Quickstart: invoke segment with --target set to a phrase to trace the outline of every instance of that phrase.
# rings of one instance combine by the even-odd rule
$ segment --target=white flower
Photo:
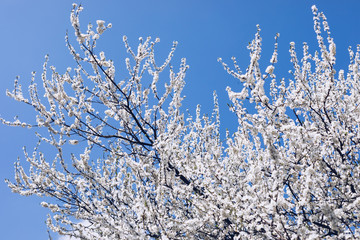
[[[274,66],[273,65],[269,65],[266,69],[265,72],[271,75],[272,74],[274,70]]]
[[[69,143],[72,145],[77,145],[78,144],[78,140],[69,140]]]
[[[99,27],[103,27],[105,22],[106,21],[101,20],[97,20],[96,22],[98,26]]]

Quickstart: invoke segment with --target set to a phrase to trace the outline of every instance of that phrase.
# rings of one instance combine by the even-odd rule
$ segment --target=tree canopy
[[[31,166],[27,172],[18,161],[15,166],[15,181],[6,180],[12,191],[24,195],[35,195],[48,197],[41,205],[52,212],[46,221],[51,231],[81,239],[342,239],[359,239],[360,183],[359,152],[360,148],[359,120],[360,86],[359,78],[360,46],[355,51],[349,48],[350,60],[348,71],[335,70],[336,50],[325,15],[312,6],[314,24],[319,50],[310,54],[308,44],[303,45],[302,59],[298,58],[294,42],[290,43],[291,68],[292,79],[277,78],[277,34],[269,66],[259,66],[262,39],[259,25],[254,39],[248,46],[251,61],[244,71],[233,57],[233,67],[218,59],[227,72],[243,84],[242,92],[227,89],[231,103],[229,107],[239,122],[235,134],[226,133],[225,140],[220,137],[220,117],[216,94],[214,94],[214,111],[208,115],[202,115],[198,106],[195,117],[183,110],[182,104],[187,66],[185,58],[177,68],[170,64],[177,45],[175,41],[167,57],[161,64],[155,58],[155,48],[160,39],[140,38],[138,46],[133,49],[124,35],[123,41],[129,56],[125,59],[128,76],[117,76],[114,62],[106,57],[104,52],[95,50],[97,41],[112,25],[97,19],[95,28],[90,23],[85,31],[80,27],[79,15],[83,8],[74,4],[70,19],[78,42],[75,47],[66,35],[68,49],[75,61],[75,66],[60,74],[46,59],[41,77],[42,87],[38,87],[34,72],[27,97],[23,92],[21,84],[16,79],[14,90],[6,92],[8,96],[33,107],[37,115],[35,123],[2,120],[6,125],[38,128],[39,145],[31,152],[24,150],[25,158]],[[50,161],[41,150],[42,145],[52,145],[56,150],[56,157]],[[70,145],[76,145],[77,153],[71,153]]]

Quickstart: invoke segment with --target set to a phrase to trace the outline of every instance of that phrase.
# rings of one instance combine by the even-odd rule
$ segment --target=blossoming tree
[[[325,16],[313,6],[314,26],[320,52],[309,54],[307,44],[303,45],[303,56],[301,60],[297,57],[294,43],[290,44],[293,80],[276,79],[274,71],[277,60],[277,42],[268,67],[262,69],[259,65],[261,41],[259,28],[248,48],[250,52],[250,64],[243,74],[234,57],[234,69],[219,59],[227,72],[243,83],[243,91],[237,92],[227,89],[232,104],[230,108],[238,119],[238,130],[232,135],[226,134],[226,145],[221,142],[219,131],[220,122],[217,99],[214,95],[214,110],[211,117],[201,116],[199,107],[194,117],[183,113],[181,106],[185,75],[188,67],[184,58],[176,71],[170,64],[176,45],[176,41],[164,63],[158,64],[155,60],[155,46],[160,40],[140,39],[137,49],[133,50],[124,36],[124,44],[130,56],[126,60],[128,77],[115,76],[115,65],[104,53],[95,51],[97,40],[112,25],[98,19],[96,30],[90,25],[85,33],[80,28],[79,17],[82,7],[75,4],[70,16],[79,47],[74,47],[67,38],[67,45],[76,62],[76,67],[60,74],[45,62],[42,77],[44,97],[40,96],[34,75],[29,88],[29,96],[25,97],[17,79],[13,92],[6,92],[10,97],[33,107],[37,114],[35,124],[17,121],[12,122],[2,119],[3,123],[13,126],[32,127],[47,130],[38,132],[39,143],[52,145],[56,150],[56,157],[50,162],[37,146],[31,154],[25,150],[25,158],[31,164],[28,172],[17,162],[15,166],[15,181],[6,180],[12,191],[24,195],[47,196],[42,206],[51,209],[47,224],[51,231],[81,239],[349,239],[360,238],[360,171],[359,162],[360,140],[360,84],[359,80],[360,46],[355,52],[349,47],[350,61],[348,72],[334,70],[336,49]],[[69,154],[68,144],[83,150],[81,154]],[[169,79],[164,83],[158,78],[165,70]]]

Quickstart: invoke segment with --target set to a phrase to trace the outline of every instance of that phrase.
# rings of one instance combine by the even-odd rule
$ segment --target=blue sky
[[[289,60],[289,42],[293,41],[297,43],[298,55],[301,56],[301,42],[309,42],[311,52],[317,50],[315,35],[313,29],[311,6],[315,3],[320,11],[324,11],[328,19],[333,37],[337,46],[337,68],[347,68],[348,58],[347,48],[360,43],[360,16],[358,12],[360,1],[356,0],[339,1],[335,0],[296,0],[224,0],[220,1],[204,0],[137,0],[127,1],[119,0],[83,1],[84,10],[80,18],[83,28],[89,23],[101,19],[113,23],[113,28],[104,34],[98,45],[98,50],[103,49],[107,56],[115,60],[119,72],[124,74],[124,63],[125,53],[121,37],[126,34],[134,47],[139,36],[160,37],[161,41],[157,47],[158,57],[164,57],[170,49],[174,40],[179,42],[173,64],[177,66],[181,57],[186,57],[190,68],[187,75],[187,83],[184,93],[187,97],[183,104],[194,114],[196,104],[201,104],[203,114],[212,110],[212,94],[215,89],[219,95],[222,132],[227,128],[233,131],[236,127],[235,117],[228,111],[226,105],[229,101],[225,91],[226,86],[230,86],[234,90],[240,90],[241,84],[226,73],[217,61],[217,57],[222,57],[225,62],[231,63],[230,56],[236,56],[241,67],[245,70],[250,59],[246,47],[256,33],[256,24],[260,24],[263,41],[263,68],[265,69],[271,56],[275,34],[279,31],[279,60],[276,73],[278,77],[290,78],[287,72],[291,67]],[[12,89],[15,76],[19,75],[25,88],[33,70],[37,71],[39,79],[45,54],[50,54],[50,64],[56,66],[59,72],[63,72],[67,66],[75,66],[65,46],[64,37],[67,29],[73,35],[69,19],[72,1],[64,0],[0,0],[0,53],[0,70],[2,74],[0,88],[0,116],[11,120],[17,114],[21,120],[33,120],[34,114],[30,108],[14,101],[5,96],[5,89]],[[39,206],[42,199],[34,197],[22,197],[12,193],[2,180],[6,178],[13,179],[13,162],[19,157],[23,160],[22,147],[27,146],[29,150],[35,146],[35,139],[32,131],[0,125],[0,238],[10,240],[25,239],[30,240],[47,239],[45,222],[47,211]]]

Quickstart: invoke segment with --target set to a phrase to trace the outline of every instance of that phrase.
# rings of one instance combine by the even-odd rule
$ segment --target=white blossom
[[[226,88],[231,103],[229,107],[238,122],[237,130],[232,134],[227,131],[225,141],[220,134],[219,103],[214,93],[214,109],[211,115],[202,115],[199,105],[194,116],[183,111],[182,106],[185,78],[188,66],[184,57],[178,69],[170,64],[178,42],[173,43],[167,58],[160,64],[155,61],[155,48],[160,39],[140,38],[138,46],[132,48],[125,35],[122,40],[129,55],[125,60],[128,76],[118,76],[113,62],[107,59],[104,52],[96,50],[96,43],[111,24],[105,25],[105,21],[97,20],[96,34],[89,23],[86,33],[81,32],[79,17],[82,8],[74,3],[70,18],[81,51],[77,52],[67,35],[67,45],[75,61],[75,68],[67,68],[65,74],[56,73],[56,68],[48,65],[49,60],[46,56],[40,85],[36,82],[34,72],[30,84],[27,98],[17,77],[13,91],[6,91],[9,97],[32,106],[37,113],[34,124],[20,121],[17,117],[12,122],[1,118],[1,122],[10,126],[35,127],[41,129],[36,133],[40,143],[31,153],[24,148],[24,157],[31,166],[27,172],[18,160],[15,165],[14,181],[5,180],[13,192],[26,196],[33,195],[48,198],[40,204],[51,211],[46,223],[49,229],[71,239],[337,239],[360,239],[360,169],[359,165],[360,145],[360,84],[359,80],[360,46],[355,50],[349,48],[350,60],[348,70],[335,70],[336,46],[331,36],[325,15],[312,6],[314,25],[319,51],[310,55],[308,45],[304,43],[302,59],[298,59],[294,41],[290,43],[291,79],[277,79],[273,72],[277,61],[277,34],[269,66],[260,66],[262,43],[259,25],[253,41],[249,45],[249,64],[243,73],[235,57],[231,58],[234,68],[218,59],[227,73],[240,81],[243,87],[238,91]],[[57,151],[53,160],[41,150],[50,145]],[[328,37],[323,39],[324,31]]]
[[[78,140],[77,140],[71,139],[73,140],[69,140],[69,143],[72,145],[77,145],[78,144]]]
[[[265,72],[269,74],[272,74],[274,70],[274,66],[273,65],[269,65],[266,69]]]

